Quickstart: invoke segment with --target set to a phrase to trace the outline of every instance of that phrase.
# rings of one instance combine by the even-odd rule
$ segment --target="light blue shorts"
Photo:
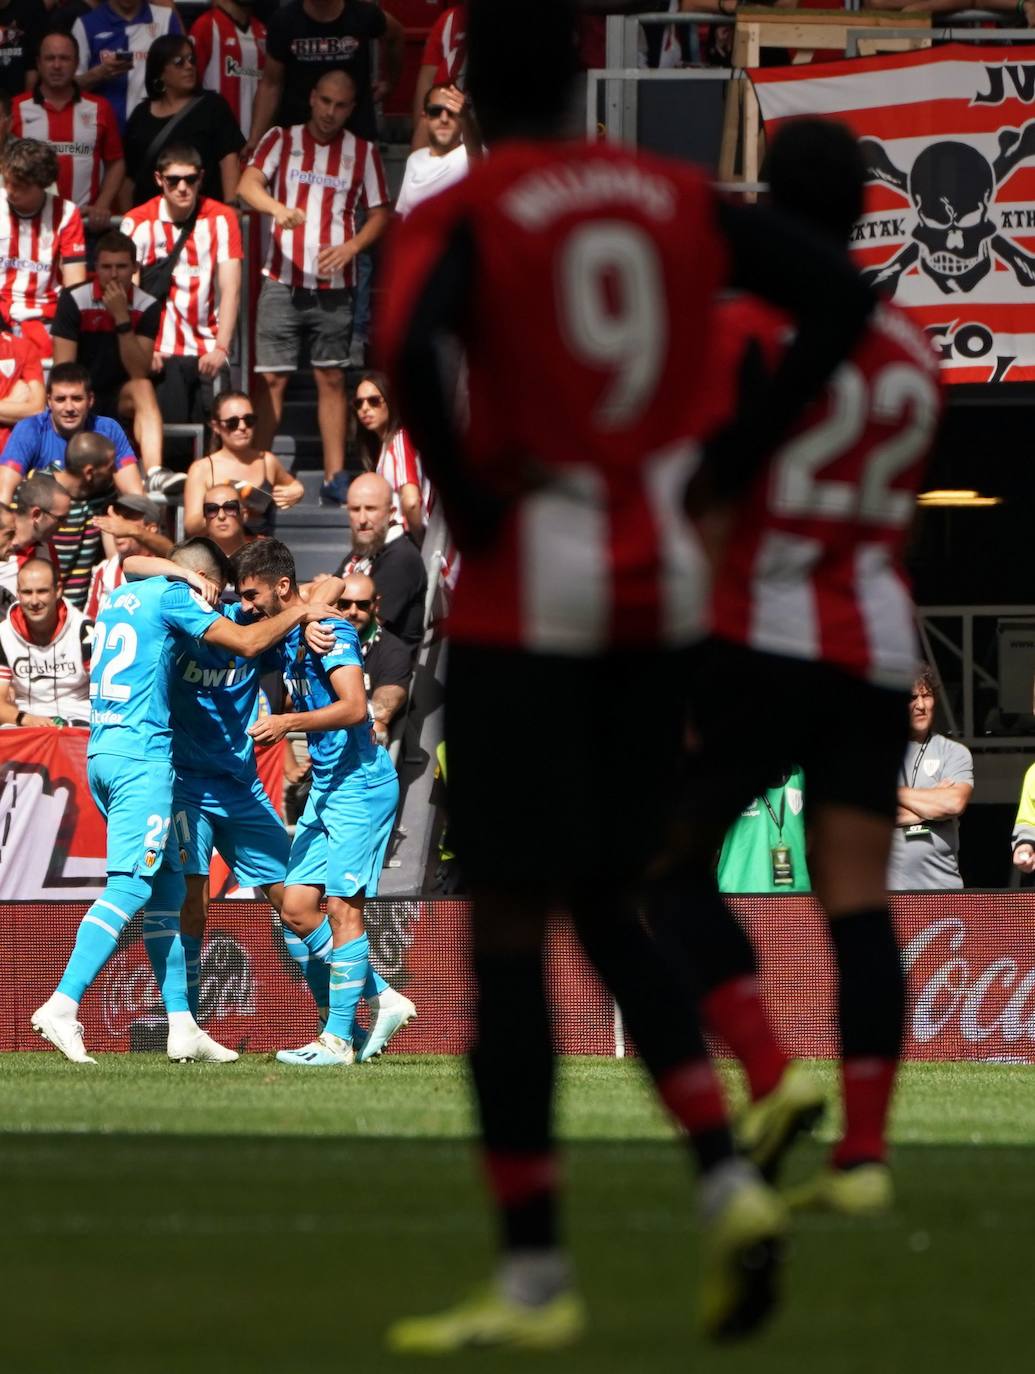
[[[164,863],[167,871],[181,872],[179,848],[174,844],[167,845],[172,811],[174,773],[171,764],[152,761],[145,763],[118,755],[98,754],[88,759],[88,779],[92,795],[107,824],[107,873],[153,876]]]
[[[297,825],[289,856],[286,883],[323,887],[327,896],[352,898],[362,892],[371,897],[375,896],[395,821],[399,797],[398,777],[393,772],[371,787],[361,781],[346,784],[326,793],[313,788]]]
[[[205,776],[184,771],[176,774],[173,798],[173,833],[179,844],[185,874],[208,874],[213,850],[217,850],[241,887],[261,887],[284,880],[291,840],[257,776],[251,782],[228,775]]]

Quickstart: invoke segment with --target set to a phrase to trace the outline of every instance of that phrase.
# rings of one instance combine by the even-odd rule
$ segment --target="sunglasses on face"
[[[440,104],[434,104],[426,107],[426,114],[429,119],[434,120],[444,116],[454,120],[459,118],[458,114],[447,106]]]
[[[252,428],[255,426],[257,417],[254,413],[249,412],[239,416],[228,416],[217,421],[218,424],[229,432],[235,432],[239,427]]]
[[[191,188],[197,185],[201,177],[201,172],[194,172],[189,174],[175,175],[171,175],[161,174],[161,179],[168,189],[174,189],[181,183]]]
[[[241,503],[237,500],[228,500],[222,503],[208,502],[203,503],[203,515],[205,519],[212,519],[218,517],[221,513],[237,517],[241,516]]]
[[[364,406],[368,406],[374,409],[378,409],[385,404],[384,398],[378,395],[370,396],[366,395],[361,397],[357,397],[353,403],[353,407],[357,412]]]
[[[170,59],[170,64],[177,67],[192,66],[196,66],[196,56],[192,53],[182,53]]]
[[[363,612],[367,612],[371,609],[372,603],[372,599],[358,599],[340,598],[337,603],[338,610],[345,611],[353,607]]]

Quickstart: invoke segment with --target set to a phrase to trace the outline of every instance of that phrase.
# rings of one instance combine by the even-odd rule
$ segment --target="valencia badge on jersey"
[[[157,862],[158,858],[158,852],[152,849],[148,849],[145,853],[144,860],[144,867],[149,870],[153,868]]]

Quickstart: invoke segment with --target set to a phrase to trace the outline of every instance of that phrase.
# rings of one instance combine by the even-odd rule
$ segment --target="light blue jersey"
[[[199,643],[217,615],[187,583],[155,576],[128,584],[117,590],[96,623],[90,678],[91,726],[88,756],[102,754],[119,755],[144,763],[157,759],[168,765],[171,755],[170,682],[174,661],[186,639]]]
[[[212,776],[220,774],[251,780],[255,774],[254,744],[247,731],[258,715],[260,677],[267,671],[281,671],[281,655],[276,649],[254,658],[245,658],[208,643],[183,644],[178,648],[171,678],[170,701],[173,724],[173,760],[176,770]],[[248,625],[262,617],[241,604],[224,607],[224,614],[235,623]]]
[[[364,667],[358,634],[348,621],[328,618],[319,623],[335,634],[335,643],[328,653],[319,656],[307,645],[301,627],[291,631],[281,646],[285,677],[291,690],[293,709],[297,712],[314,711],[339,701],[331,681],[331,674],[341,666]],[[366,720],[346,729],[307,732],[308,749],[312,760],[314,790],[327,791],[354,777],[368,786],[376,785],[386,778],[395,776],[395,770],[385,750],[377,744],[370,721]]]

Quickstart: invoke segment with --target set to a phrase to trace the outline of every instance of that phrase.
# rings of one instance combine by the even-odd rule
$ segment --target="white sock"
[[[79,1005],[77,1001],[59,991],[55,991],[49,1000],[49,1007],[55,1015],[72,1019],[76,1019]]]
[[[499,1286],[507,1301],[527,1306],[542,1306],[570,1288],[572,1284],[571,1268],[567,1256],[558,1249],[512,1251],[502,1259],[499,1271]]]
[[[168,1019],[170,1031],[177,1030],[182,1030],[197,1029],[197,1024],[189,1011],[168,1012]]]

